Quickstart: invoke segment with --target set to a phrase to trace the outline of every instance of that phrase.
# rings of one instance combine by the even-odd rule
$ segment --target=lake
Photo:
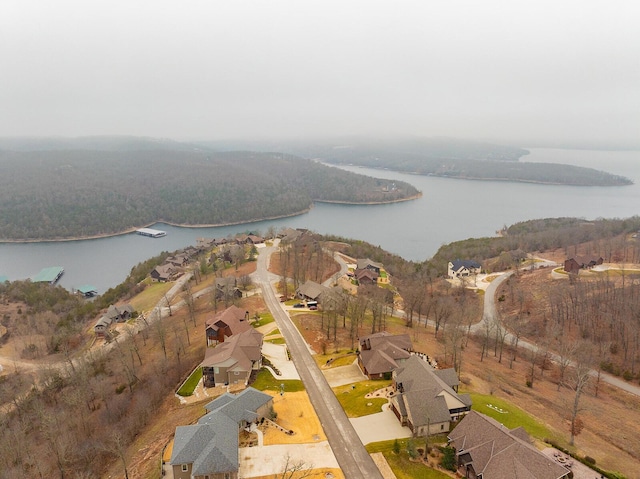
[[[91,283],[101,292],[122,282],[134,265],[163,251],[171,251],[195,244],[198,237],[224,237],[249,230],[264,232],[269,226],[307,228],[323,234],[332,234],[364,240],[411,260],[422,261],[431,257],[442,244],[473,237],[493,236],[503,226],[530,219],[568,216],[588,219],[605,218],[624,218],[640,214],[640,152],[539,149],[533,149],[524,161],[563,163],[596,168],[631,178],[636,184],[622,187],[579,187],[488,181],[474,181],[420,176],[367,168],[347,167],[343,169],[377,177],[407,181],[422,191],[423,195],[419,200],[383,205],[342,205],[318,203],[308,213],[294,217],[216,228],[180,228],[159,223],[151,227],[167,231],[167,237],[150,239],[133,233],[107,238],[67,242],[0,243],[0,276],[5,275],[11,280],[29,278],[47,266],[62,266],[66,270],[59,283],[68,289]]]

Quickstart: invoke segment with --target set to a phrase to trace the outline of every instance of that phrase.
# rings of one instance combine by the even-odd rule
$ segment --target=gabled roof
[[[442,374],[435,371],[427,362],[413,354],[402,366],[394,371],[394,381],[400,393],[396,398],[397,403],[403,402],[413,426],[421,426],[430,423],[451,421],[450,410],[461,408],[472,405],[469,395],[459,395],[452,388],[441,376],[451,380],[455,372]]]
[[[185,464],[192,464],[192,476],[237,471],[239,462],[238,441],[238,425],[234,420],[225,415],[212,416],[206,424],[183,426],[177,426],[170,464],[174,465]]]
[[[234,305],[233,305],[217,313],[206,321],[205,329],[211,329],[215,331],[222,328],[228,327],[232,335],[239,334],[252,328],[246,319],[248,312]]]
[[[331,290],[330,289],[322,285],[311,280],[307,280],[304,284],[298,287],[297,293],[309,298],[313,300],[318,300],[322,294],[323,294]]]
[[[568,476],[568,470],[539,451],[522,435],[524,431],[519,428],[511,431],[493,419],[477,412],[471,410],[449,435],[449,440],[456,449],[459,456],[464,456],[467,463],[472,465],[477,475],[482,474],[483,479],[558,479]]]
[[[198,421],[199,424],[208,424],[212,419],[219,415],[223,415],[233,420],[236,424],[240,424],[243,420],[249,422],[255,420],[257,416],[256,412],[263,406],[273,400],[272,396],[266,394],[251,387],[249,387],[236,395],[227,393],[211,402],[204,407],[209,412]]]
[[[364,278],[368,278],[369,279],[373,282],[377,281],[377,278],[380,276],[375,271],[368,269],[357,269],[354,274],[357,280],[360,281]]]
[[[457,259],[451,262],[452,264],[451,269],[454,271],[458,271],[464,268],[470,269],[481,268],[481,265],[475,261],[471,260],[463,260]]]
[[[388,344],[390,344],[402,349],[409,351],[412,349],[412,343],[408,334],[393,335],[385,331],[383,331],[359,338],[360,348],[363,349],[386,349]]]
[[[229,368],[234,367],[239,371],[250,371],[254,362],[259,360],[261,356],[261,350],[263,334],[250,327],[250,329],[241,333],[232,335],[229,339],[213,348],[207,348],[205,352],[205,357],[201,364],[202,367],[208,367],[223,366]]]
[[[375,262],[367,258],[365,259],[357,259],[357,269],[366,269],[370,267],[371,267],[378,270],[384,268],[384,265],[381,263]]]

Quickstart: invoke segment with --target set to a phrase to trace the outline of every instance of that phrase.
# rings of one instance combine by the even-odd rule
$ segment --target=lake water
[[[280,227],[307,228],[323,234],[332,234],[364,240],[411,260],[422,261],[431,257],[442,244],[473,237],[492,236],[503,226],[530,219],[567,216],[589,219],[604,218],[624,218],[640,214],[640,152],[619,152],[535,149],[524,160],[529,161],[571,164],[596,168],[631,178],[636,184],[622,187],[575,187],[517,183],[460,180],[403,174],[390,171],[353,167],[344,169],[381,178],[404,180],[414,185],[424,193],[419,200],[393,204],[361,206],[355,205],[316,204],[309,213],[294,217],[219,228],[180,228],[158,223],[151,227],[167,231],[166,237],[156,239],[130,234],[107,238],[69,242],[13,243],[0,243],[0,275],[6,275],[11,280],[33,277],[42,267],[63,266],[66,270],[59,283],[69,289],[91,283],[101,292],[122,282],[134,265],[163,251],[171,251],[195,244],[197,237],[223,237],[247,230],[264,232],[269,226]]]

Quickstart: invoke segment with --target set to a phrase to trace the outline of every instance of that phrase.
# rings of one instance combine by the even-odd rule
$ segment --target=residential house
[[[475,261],[471,260],[463,260],[457,259],[448,263],[448,278],[458,278],[467,277],[481,272],[481,265]]]
[[[375,262],[367,258],[368,259],[358,259],[357,262],[356,270],[368,269],[374,272],[379,275],[382,268],[383,270],[383,266],[381,263]]]
[[[205,325],[206,336],[207,342],[207,346],[212,346],[225,341],[225,337],[229,337],[233,335],[242,333],[252,328],[249,323],[249,312],[234,305],[233,305],[217,313],[210,318],[206,320]]]
[[[208,403],[205,407],[207,414],[198,421],[199,424],[206,424],[214,415],[223,414],[232,419],[240,428],[244,428],[253,423],[257,423],[263,418],[268,417],[273,404],[273,397],[254,388],[248,387],[239,393],[233,394],[228,392]]]
[[[132,317],[134,313],[134,309],[130,304],[120,305],[121,306],[110,305],[106,312],[97,322],[94,327],[94,333],[99,337],[105,337],[112,324],[126,321]]]
[[[564,265],[564,271],[573,274],[578,274],[581,269],[590,269],[597,265],[601,265],[604,261],[602,257],[592,257],[578,256],[565,260]]]
[[[166,257],[165,264],[169,264],[177,268],[179,268],[183,267],[187,265],[189,261],[189,256],[185,253],[181,253],[167,258]]]
[[[227,276],[229,277],[215,278],[215,297],[217,301],[226,301],[230,302],[234,300],[242,297],[242,291],[238,288],[237,283],[237,278],[233,276]]]
[[[253,388],[248,388],[237,395],[226,393],[205,406],[208,413],[199,420],[197,425],[179,426],[176,429],[170,462],[174,479],[238,479],[239,463],[239,430],[251,423],[256,423],[268,416],[273,404],[273,398]]]
[[[408,334],[392,335],[387,332],[379,332],[359,339],[358,363],[363,373],[371,379],[381,379],[385,377],[390,377],[392,372],[400,366],[411,356],[412,344]]]
[[[412,355],[404,364],[393,372],[393,387],[396,394],[391,399],[391,408],[403,426],[408,426],[416,436],[421,436],[444,433],[450,431],[451,423],[469,412],[471,408],[471,400],[468,394],[458,394],[455,389],[458,385],[458,379],[454,370],[436,370],[417,355]]]
[[[157,266],[151,271],[150,275],[153,281],[161,282],[165,282],[170,281],[174,278],[177,273],[176,267],[170,264],[164,264]]]
[[[534,447],[526,431],[521,427],[510,430],[493,419],[475,411],[471,411],[466,415],[449,435],[449,443],[456,449],[456,457],[459,474],[468,479],[516,479],[520,478],[533,479],[565,479],[573,476],[568,469],[544,454]]]
[[[205,357],[201,365],[203,373],[204,387],[214,387],[218,385],[247,384],[253,371],[259,370],[261,366],[263,335],[251,327],[242,333],[233,335],[225,341],[205,350]]]
[[[378,281],[379,276],[377,272],[371,269],[356,269],[354,275],[359,285],[376,285]]]
[[[298,287],[296,294],[300,299],[314,301],[318,301],[321,305],[323,296],[328,294],[332,290],[325,286],[315,282],[311,280],[307,280],[305,283]]]

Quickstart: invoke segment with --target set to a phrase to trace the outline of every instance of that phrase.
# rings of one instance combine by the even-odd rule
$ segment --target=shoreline
[[[374,205],[391,204],[403,202],[410,201],[421,198],[423,195],[422,191],[417,194],[410,197],[393,200],[377,202],[353,202],[334,200],[314,200],[314,202],[321,203],[333,204],[354,205],[356,206],[361,205]]]
[[[308,213],[313,207],[313,203],[322,203],[362,205],[369,205],[390,204],[413,200],[422,197],[422,191],[417,194],[406,198],[381,202],[369,202],[361,203],[337,201],[314,200],[311,206],[303,210],[289,214],[268,217],[249,220],[214,224],[194,224],[176,223],[161,219],[140,226],[132,227],[122,231],[118,232],[95,235],[62,238],[0,239],[0,244],[4,243],[8,244],[15,243],[36,243],[59,242],[67,242],[91,240],[100,239],[124,235],[132,233],[141,228],[147,228],[156,224],[161,223],[180,228],[213,228],[248,224],[298,216]]]

